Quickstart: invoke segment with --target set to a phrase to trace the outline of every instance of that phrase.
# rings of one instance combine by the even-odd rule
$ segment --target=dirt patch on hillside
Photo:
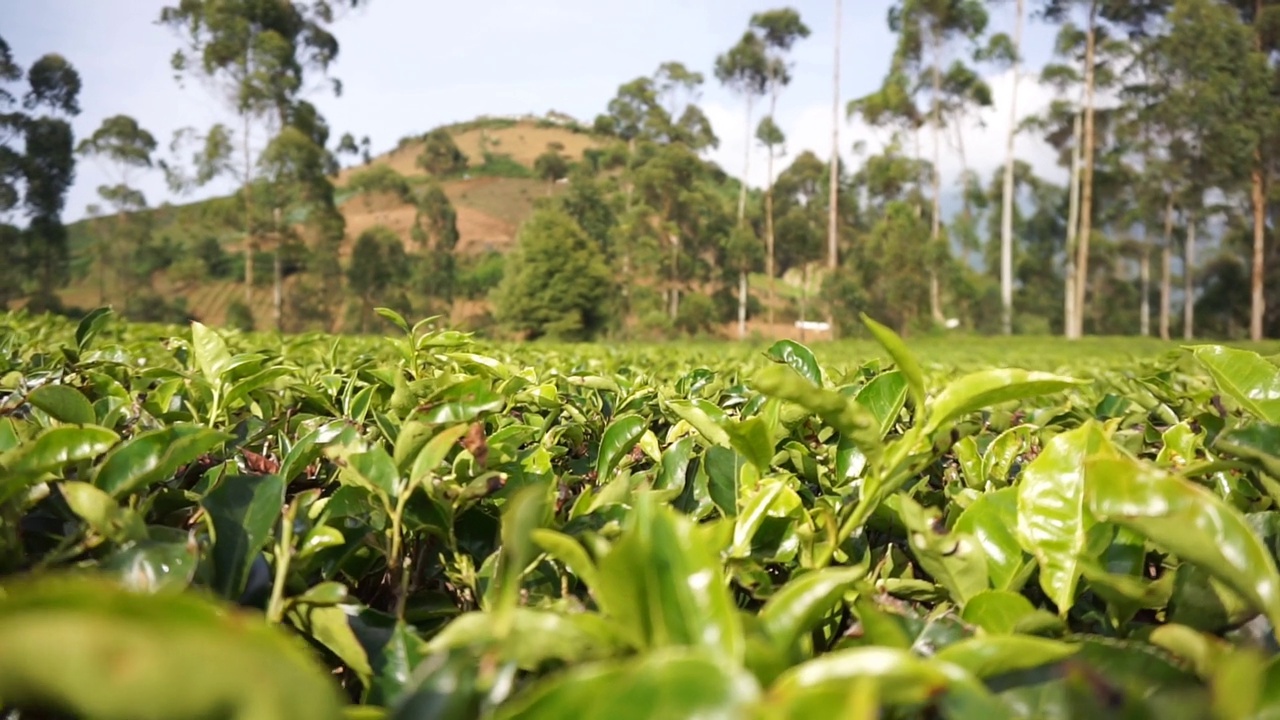
[[[451,182],[445,185],[445,192],[455,207],[468,207],[503,221],[516,227],[531,215],[536,201],[547,196],[549,190],[553,193],[563,191],[563,185],[550,185],[543,180],[508,178],[475,178],[467,180]]]
[[[582,159],[585,150],[599,147],[600,143],[587,135],[574,133],[560,128],[542,128],[529,124],[520,124],[512,127],[493,130],[476,129],[454,135],[454,141],[462,152],[467,155],[471,164],[476,165],[482,163],[485,149],[492,153],[509,155],[517,162],[527,167],[532,167],[537,157],[546,151],[549,143],[558,142],[564,146],[563,154],[575,160]]]
[[[346,241],[342,246],[340,257],[345,260],[349,257],[355,239],[372,227],[383,226],[396,233],[403,241],[408,252],[416,252],[420,249],[412,238],[412,230],[417,214],[415,207],[388,193],[354,197],[342,205],[341,211],[346,220]],[[504,251],[513,243],[517,224],[489,214],[451,198],[455,203],[459,236],[457,252],[465,255],[481,253],[491,250]],[[446,194],[453,195],[463,191],[455,190]]]
[[[411,205],[405,204],[395,207],[369,212],[360,212],[358,202],[345,204],[343,213],[346,219],[346,234],[347,242],[343,243],[339,256],[344,260],[349,257],[356,238],[366,231],[376,226],[384,226],[398,235],[403,241],[407,251],[414,252],[418,249],[411,236],[411,230],[417,214],[416,209]]]
[[[516,226],[469,207],[459,206],[456,207],[459,240],[456,252],[463,255],[479,254],[489,251],[506,251],[515,242]]]
[[[575,160],[580,160],[587,149],[602,147],[602,143],[589,135],[574,133],[562,128],[552,127],[539,127],[532,123],[520,123],[510,127],[495,129],[474,129],[454,134],[454,141],[462,152],[467,155],[469,164],[475,166],[482,164],[486,146],[491,153],[510,156],[517,163],[532,168],[535,159],[546,150],[549,143],[558,142],[564,146],[563,154]],[[417,157],[421,154],[423,142],[413,141],[372,159],[370,165],[378,164],[387,165],[405,177],[420,176],[426,174],[416,165]],[[345,186],[351,175],[368,166],[362,165],[344,169],[335,177],[335,184],[339,187]]]

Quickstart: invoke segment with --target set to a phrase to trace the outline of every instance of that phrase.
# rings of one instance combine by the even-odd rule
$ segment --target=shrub
[[[586,340],[598,334],[608,323],[612,315],[613,279],[598,247],[566,213],[552,208],[543,208],[536,211],[522,229],[517,249],[508,257],[502,282],[494,294],[496,317],[506,325],[533,338],[545,336],[569,340]]]
[[[236,300],[229,303],[226,313],[225,324],[230,327],[243,331],[252,331],[255,326],[255,320],[251,309],[241,301]]]

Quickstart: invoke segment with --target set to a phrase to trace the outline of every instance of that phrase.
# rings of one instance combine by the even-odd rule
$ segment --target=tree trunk
[[[1148,237],[1144,237],[1143,245],[1141,253],[1139,270],[1140,274],[1140,289],[1141,293],[1140,304],[1140,335],[1147,338],[1150,334],[1150,245]]]
[[[1262,156],[1261,140],[1254,153],[1254,167],[1251,177],[1251,193],[1253,208],[1253,249],[1252,256],[1250,338],[1255,342],[1263,339],[1263,325],[1265,312],[1264,283],[1265,274],[1264,253],[1267,207],[1267,164]],[[1264,11],[1264,0],[1255,0],[1253,19],[1255,26],[1262,22]],[[1263,49],[1261,28],[1254,27],[1254,52],[1262,53]]]
[[[1076,247],[1078,238],[1082,121],[1081,113],[1077,112],[1073,120],[1073,142],[1069,194],[1069,200],[1064,275],[1064,335],[1070,338],[1074,330],[1077,310],[1075,288],[1076,284],[1075,263]]]
[[[245,302],[247,309],[252,310],[254,275],[254,265],[253,261],[255,246],[252,224],[252,170],[250,140],[250,119],[247,113],[243,115],[243,128],[244,134],[242,143],[243,147],[244,165],[245,245],[244,249],[245,259]]]
[[[766,214],[766,272],[768,279],[769,294],[768,301],[768,324],[773,325],[776,300],[775,256],[775,246],[773,204],[773,195],[774,177],[773,172],[774,154],[773,147],[770,143],[767,147],[767,169],[765,206]],[[772,120],[776,115],[776,106],[778,94],[778,89],[776,84],[770,98],[770,113],[768,117]]]
[[[672,248],[671,267],[671,287],[669,297],[669,311],[670,317],[673,321],[677,318],[679,303],[679,295],[678,284],[679,280],[678,271],[678,264],[680,248],[679,236],[672,234],[669,239]]]
[[[1086,43],[1084,82],[1085,86],[1082,184],[1080,210],[1080,232],[1078,240],[1078,256],[1076,265],[1075,310],[1075,324],[1071,338],[1077,339],[1083,336],[1083,319],[1086,300],[1091,227],[1095,138],[1095,119],[1094,102],[1095,64],[1097,29],[1098,0],[1094,0],[1090,4]]]
[[[806,341],[806,320],[809,274],[809,267],[807,262],[802,263],[802,283],[800,297],[799,315],[800,319],[800,342]]]
[[[1012,84],[1010,106],[1010,126],[1006,139],[1006,160],[1003,179],[1001,221],[1001,274],[1002,330],[1005,335],[1011,335],[1013,331],[1013,208],[1015,147],[1017,116],[1016,104],[1019,79],[1019,58],[1024,8],[1024,0],[1016,0],[1016,16],[1013,43],[1014,58],[1012,66]]]
[[[1265,310],[1264,289],[1265,267],[1264,259],[1267,201],[1265,168],[1262,163],[1261,153],[1259,149],[1255,154],[1255,167],[1252,173],[1251,188],[1253,219],[1253,233],[1251,290],[1250,338],[1254,341],[1263,340],[1263,325]]]
[[[1165,215],[1163,241],[1161,256],[1161,285],[1159,323],[1159,337],[1167,342],[1170,338],[1171,292],[1171,268],[1174,201],[1174,196],[1170,194],[1167,201]]]
[[[746,333],[746,325],[748,298],[748,275],[746,270],[742,269],[739,273],[738,282],[738,307],[737,311],[738,325],[738,335],[740,340],[745,339]]]
[[[752,99],[749,94],[746,99],[746,130],[744,142],[744,160],[738,204],[738,217],[740,223],[745,216],[745,209],[747,193],[747,186],[750,162],[751,136]]]
[[[123,300],[126,306],[132,295],[133,283],[125,276],[128,270],[132,265],[127,251],[118,253],[116,273],[118,283],[123,296]],[[118,210],[117,221],[118,242],[127,246],[128,236],[126,228],[128,219],[123,207]]]
[[[281,209],[277,207],[273,210],[273,214],[276,233],[276,244],[273,262],[273,316],[275,328],[278,332],[283,331],[283,274],[282,261],[283,229],[281,223]]]
[[[1188,212],[1183,264],[1184,264],[1183,277],[1184,282],[1183,333],[1184,340],[1191,340],[1194,336],[1194,308],[1195,274],[1194,270],[1195,260],[1196,225],[1197,219],[1194,214]]]
[[[628,151],[626,169],[626,175],[625,208],[628,212],[632,208],[633,199],[634,183],[632,179],[633,166],[633,162],[635,151],[635,137],[628,138]]]
[[[940,238],[941,221],[940,212],[941,179],[940,174],[941,96],[942,89],[941,52],[941,37],[935,32],[931,36],[932,46],[932,66],[931,70],[933,94],[931,112],[933,124],[932,171],[931,243],[936,251]],[[943,321],[937,268],[931,264],[929,273],[930,289],[930,309],[932,320],[940,325]]]
[[[766,250],[766,273],[768,280],[768,291],[767,314],[769,326],[773,326],[776,300],[775,269],[775,246],[773,208],[773,189],[772,174],[773,158],[772,147],[770,147],[767,163],[768,183],[765,198],[765,228]]]
[[[838,269],[838,189],[839,143],[840,67],[840,49],[842,10],[841,0],[835,0],[834,49],[833,74],[832,137],[832,151],[829,172],[828,246],[827,266],[829,270],[828,277],[833,277]],[[833,310],[828,302],[827,319],[832,339],[836,339],[836,331]]]

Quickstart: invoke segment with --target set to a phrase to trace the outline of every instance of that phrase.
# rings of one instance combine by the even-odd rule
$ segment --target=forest
[[[837,336],[863,334],[858,313],[882,319],[900,333],[954,332],[1262,339],[1280,334],[1280,277],[1274,240],[1280,143],[1280,4],[1264,0],[898,0],[883,22],[896,41],[888,72],[871,95],[832,98],[833,148],[787,154],[787,137],[774,119],[794,78],[794,50],[833,16],[805,17],[788,6],[747,16],[741,37],[704,69],[673,60],[620,86],[595,119],[581,121],[554,112],[523,123],[553,137],[522,163],[493,139],[512,119],[488,117],[402,139],[396,149],[374,158],[369,138],[332,130],[307,95],[319,83],[338,92],[342,82],[327,73],[339,54],[341,18],[363,2],[178,2],[156,19],[184,48],[171,60],[176,76],[215,87],[228,121],[158,139],[129,114],[109,116],[89,137],[75,137],[69,121],[79,112],[80,74],[55,50],[23,68],[0,37],[0,286],[8,307],[77,315],[108,301],[133,320],[199,320],[244,328],[368,333],[381,305],[415,318],[440,315],[488,337],[576,339],[794,335],[796,320],[826,321]],[[758,189],[742,182],[750,167],[719,167],[706,156],[720,141],[698,98],[713,83],[733,91],[754,142],[766,149],[768,182]],[[511,184],[512,243],[483,251],[466,247],[455,188],[480,178]],[[996,110],[1012,119],[1001,166],[984,178],[964,161],[965,125],[998,100],[985,78],[1006,70],[1018,81]],[[112,170],[83,220],[64,225],[66,192],[85,161]],[[1053,61],[1038,69],[1021,62],[1023,28],[1032,19],[1057,27]],[[1039,176],[1016,152],[1018,136],[1041,138],[1056,150],[1066,183]],[[404,209],[400,226],[351,220],[360,198]],[[883,146],[856,143],[851,162],[835,161],[854,122],[876,128]],[[1052,90],[1054,101],[1038,115],[1019,108],[1017,87],[1035,83]],[[163,173],[171,195],[157,202],[138,189],[139,176]],[[938,170],[942,150],[957,150],[966,168],[954,179]],[[215,181],[235,183],[230,196],[196,200],[187,197]],[[837,89],[841,67],[859,58],[836,44],[830,69]],[[479,151],[463,152],[457,138],[479,131]],[[996,17],[1013,19],[1011,33],[991,31]],[[412,152],[399,170],[387,159]]]

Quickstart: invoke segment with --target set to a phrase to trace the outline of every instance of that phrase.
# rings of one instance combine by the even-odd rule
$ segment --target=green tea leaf
[[[763,394],[794,403],[819,416],[826,423],[845,435],[858,442],[859,446],[872,447],[879,445],[880,422],[867,408],[837,392],[817,387],[787,366],[772,365],[761,369],[753,376],[752,383]]]
[[[75,333],[75,339],[77,347],[80,353],[85,353],[93,339],[100,333],[102,328],[113,313],[112,307],[99,307],[86,314],[77,325]]]
[[[862,313],[861,320],[880,344],[887,351],[902,374],[918,414],[924,411],[926,392],[923,373],[915,356],[906,346],[899,336],[890,329]]]
[[[519,600],[520,580],[527,565],[534,555],[532,531],[546,525],[550,511],[546,488],[534,485],[522,490],[513,497],[504,509],[501,526],[501,540],[500,573],[497,578],[497,600],[493,609],[496,620],[496,631],[501,635],[509,632],[514,618],[513,612]]]
[[[624,415],[614,419],[603,433],[597,459],[596,470],[599,483],[611,479],[613,471],[625,455],[630,452],[647,427],[646,419],[637,415]]]
[[[1024,571],[1024,553],[1015,535],[1018,521],[1017,491],[1014,487],[1000,490],[983,494],[961,513],[953,528],[955,532],[971,536],[982,548],[987,561],[989,576],[993,587],[997,589],[1019,590]]]
[[[987,559],[981,545],[968,535],[957,532],[940,533],[936,528],[931,513],[905,495],[900,497],[900,516],[909,531],[909,546],[914,557],[936,582],[944,587],[958,605],[964,606],[970,598],[989,588]]]
[[[693,720],[697,718],[733,718],[747,716],[759,694],[759,688],[751,677],[711,654],[689,648],[669,648],[651,652],[625,661],[585,664],[544,680],[499,708],[494,720],[562,720],[566,718],[627,718],[635,720]]]
[[[598,586],[592,588],[604,614],[620,625],[618,630],[636,646],[649,649],[676,646],[704,647],[736,662],[743,656],[743,632],[715,550],[707,543],[702,530],[688,519],[646,495],[640,495],[625,522],[622,536],[598,563]]]
[[[212,385],[217,386],[223,375],[231,365],[231,356],[224,339],[214,330],[197,321],[193,321],[191,325],[192,331],[192,346],[195,362],[205,379]]]
[[[854,399],[869,410],[878,419],[881,439],[885,436],[897,420],[904,407],[908,392],[908,386],[904,373],[899,370],[894,370],[876,376],[859,389]]]
[[[44,430],[33,440],[0,455],[0,505],[20,496],[34,485],[39,483],[46,473],[57,473],[69,465],[94,458],[106,451],[119,439],[113,431],[97,426],[62,426]]]
[[[178,593],[187,589],[194,578],[200,561],[199,549],[195,542],[168,542],[147,540],[132,545],[115,553],[102,562],[101,569],[116,578],[126,588],[143,593]]]
[[[425,717],[434,720],[473,720],[481,716],[481,705],[486,693],[477,685],[482,679],[477,671],[478,660],[475,654],[465,651],[432,654],[415,667],[399,698],[395,702],[388,717],[392,720],[418,720]]]
[[[937,395],[929,409],[928,418],[924,426],[924,434],[931,435],[945,423],[981,409],[1007,402],[1060,392],[1084,382],[1080,380],[1043,372],[1018,369],[990,369],[969,374],[950,383]]]
[[[284,481],[277,475],[254,476],[234,475],[225,477],[201,502],[212,522],[215,540],[212,553],[215,571],[214,589],[228,599],[236,599],[244,590],[253,557],[266,546],[274,526],[282,511],[284,502]]]
[[[823,618],[840,604],[842,597],[867,573],[864,567],[828,567],[805,573],[788,581],[772,596],[766,601],[759,614],[764,629],[780,648],[793,648],[802,637],[820,624]]]
[[[136,435],[113,449],[98,468],[93,482],[97,487],[117,498],[172,478],[180,467],[191,462],[232,437],[230,435],[197,425],[182,423]]]
[[[421,484],[432,473],[437,471],[444,462],[450,450],[457,446],[458,442],[469,429],[468,425],[458,425],[440,431],[431,438],[417,455],[412,464],[409,475],[412,484]]]
[[[503,660],[513,662],[523,670],[535,671],[551,660],[575,664],[605,659],[621,654],[626,648],[607,620],[593,613],[566,614],[530,608],[513,608],[509,634],[500,634],[494,614],[485,612],[469,612],[458,616],[429,641],[428,649],[433,652],[466,647],[481,651],[495,651]]]
[[[1079,428],[1056,436],[1046,445],[1040,455],[1024,469],[1017,491],[1017,537],[1023,548],[1035,557],[1040,567],[1040,586],[1064,616],[1073,605],[1089,531],[1097,521],[1086,501],[1087,459],[1107,447],[1108,440],[1096,423],[1087,423]]]
[[[722,424],[725,419],[723,411],[704,400],[696,399],[691,401],[677,400],[669,401],[665,405],[691,426],[710,444],[726,448],[730,447],[730,440],[728,434],[724,431]]]
[[[769,704],[785,709],[783,716],[788,718],[823,717],[833,708],[845,705],[858,680],[864,679],[874,682],[883,706],[903,706],[920,705],[944,693],[951,684],[950,677],[942,669],[908,650],[888,647],[865,647],[833,651],[790,668],[775,681],[769,691]]]
[[[768,356],[776,362],[784,363],[815,385],[821,387],[823,383],[822,372],[811,350],[803,345],[791,340],[780,340],[771,345],[767,352]]]
[[[591,589],[597,586],[597,572],[595,564],[580,543],[573,538],[560,532],[544,528],[538,528],[531,531],[530,538],[537,547],[561,563]]]
[[[941,650],[934,657],[964,669],[978,678],[984,678],[1031,669],[1061,661],[1075,654],[1078,648],[1069,644],[1053,640],[1022,635],[1005,634],[964,639]]]
[[[99,578],[48,576],[7,585],[0,601],[0,694],[7,707],[59,708],[78,717],[112,720],[219,717],[240,720],[340,720],[342,703],[337,688],[311,652],[287,634],[242,611],[214,604],[194,594],[143,594],[124,590]]]
[[[1130,458],[1095,457],[1088,462],[1090,480],[1086,484],[1087,502],[1092,513],[1100,519],[1129,527],[1187,561],[1195,563],[1247,599],[1268,616],[1274,626],[1280,626],[1280,572],[1273,557],[1240,514],[1211,492],[1196,484]]]
[[[1220,390],[1250,413],[1273,425],[1280,424],[1280,369],[1253,351],[1214,345],[1199,345],[1191,348],[1195,357],[1206,369]]]
[[[1009,634],[1014,632],[1022,620],[1030,616],[1035,612],[1035,608],[1026,597],[1018,593],[1005,590],[989,590],[974,595],[964,607],[962,613],[962,619],[966,622],[973,624],[992,634]]]
[[[28,402],[40,409],[59,422],[68,424],[89,425],[96,423],[96,415],[92,406],[83,393],[69,386],[48,384],[35,389],[27,398]]]

